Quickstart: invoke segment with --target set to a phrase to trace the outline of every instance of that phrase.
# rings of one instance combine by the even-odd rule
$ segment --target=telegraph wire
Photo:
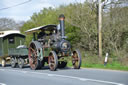
[[[0,11],[3,10],[4,10],[15,7],[28,3],[32,1],[33,0],[30,0],[23,2],[15,5],[3,8],[0,9]]]

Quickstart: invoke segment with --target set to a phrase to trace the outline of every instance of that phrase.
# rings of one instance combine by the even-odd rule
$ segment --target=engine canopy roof
[[[34,33],[40,31],[40,30],[49,31],[57,30],[57,25],[52,24],[48,24],[50,25],[41,26],[30,29],[24,32],[27,33]]]

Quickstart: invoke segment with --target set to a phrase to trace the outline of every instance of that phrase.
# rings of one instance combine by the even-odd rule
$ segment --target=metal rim
[[[55,71],[57,69],[58,63],[58,59],[56,53],[53,51],[51,51],[48,58],[49,67],[51,71]]]
[[[38,64],[37,66],[38,62],[37,55],[37,51],[36,47],[34,43],[31,43],[30,47],[29,48],[29,62],[31,69],[36,70],[34,69],[38,69],[37,68]]]
[[[72,62],[74,69],[80,69],[81,65],[81,55],[79,51],[77,50],[73,52],[72,61]]]
[[[19,68],[23,68],[24,64],[24,60],[21,58],[18,59],[18,64]]]
[[[14,68],[16,67],[16,63],[14,58],[11,58],[11,67]]]

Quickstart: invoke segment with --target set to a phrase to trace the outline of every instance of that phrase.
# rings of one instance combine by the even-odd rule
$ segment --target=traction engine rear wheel
[[[72,62],[74,69],[80,69],[81,65],[81,55],[79,51],[77,50],[75,51],[73,51]]]
[[[57,69],[58,63],[58,58],[55,52],[53,51],[51,51],[49,55],[48,60],[49,67],[51,71],[55,71]]]
[[[29,63],[32,70],[40,69],[41,67],[41,63],[39,59],[38,61],[38,57],[37,50],[38,49],[34,43],[31,43],[29,49]]]

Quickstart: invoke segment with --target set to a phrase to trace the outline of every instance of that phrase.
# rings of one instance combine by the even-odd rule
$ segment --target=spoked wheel
[[[67,64],[67,62],[63,61],[59,62],[58,63],[58,68],[65,68]]]
[[[73,51],[72,62],[74,69],[80,69],[81,65],[81,55],[79,51],[77,50],[75,51]]]
[[[2,59],[2,67],[5,67],[6,63],[6,60],[4,59]]]
[[[16,62],[15,58],[11,58],[11,67],[14,68],[16,67]]]
[[[38,49],[34,43],[31,43],[29,49],[29,63],[32,70],[40,69],[41,67],[41,63],[38,59],[37,49]]]
[[[49,67],[51,71],[55,71],[57,69],[58,63],[58,58],[55,52],[53,51],[51,51],[48,58]]]
[[[19,68],[23,68],[24,64],[24,59],[20,58],[18,60],[18,64]]]

